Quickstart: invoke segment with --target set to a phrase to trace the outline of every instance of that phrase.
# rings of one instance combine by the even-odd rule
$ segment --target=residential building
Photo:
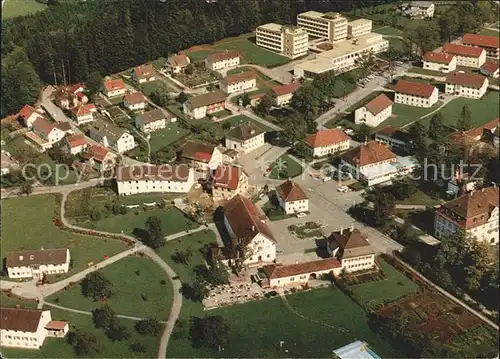
[[[39,118],[33,122],[33,133],[47,143],[48,148],[52,148],[52,145],[62,140],[65,136],[65,132],[56,126],[58,125],[53,124],[42,118]]]
[[[104,93],[108,98],[125,95],[126,91],[126,87],[122,79],[112,79],[104,82]]]
[[[468,67],[479,68],[485,63],[486,59],[486,52],[483,48],[468,46],[457,44],[445,43],[442,48],[442,52],[453,55],[457,58],[457,66],[463,66]]]
[[[435,236],[438,238],[452,234],[458,230],[462,230],[473,237],[477,240],[486,242],[496,246],[499,242],[499,189],[496,187],[488,187],[465,194],[451,201],[444,203],[436,210],[435,217]]]
[[[332,351],[340,359],[350,359],[354,358],[363,359],[381,359],[368,345],[367,343],[359,340]]]
[[[323,274],[339,275],[341,271],[341,262],[334,258],[329,258],[325,259],[322,259],[286,265],[282,264],[270,264],[262,267],[262,271],[265,275],[266,279],[262,281],[261,286],[264,288],[270,288],[274,289],[278,288],[291,287],[307,284],[310,279],[319,279]]]
[[[90,167],[91,167],[98,171],[106,171],[111,169],[115,166],[116,160],[116,156],[106,148],[98,145],[92,145],[86,148],[82,155],[83,159],[86,160]]]
[[[139,84],[157,80],[156,79],[156,71],[152,64],[145,64],[134,68],[132,75],[133,80],[139,83]]]
[[[466,33],[463,37],[462,43],[467,46],[472,46],[479,47],[485,50],[488,57],[499,58],[499,54],[500,42],[499,36],[492,36]]]
[[[195,170],[204,172],[209,170],[213,171],[222,164],[223,160],[223,156],[221,151],[217,147],[213,145],[205,144],[192,141],[186,141],[181,150],[181,160],[190,163]]]
[[[42,153],[51,148],[52,148],[52,144],[51,144],[47,141],[39,136],[39,135],[32,131],[24,133],[24,137],[31,143],[36,150]]]
[[[423,69],[442,72],[447,73],[455,71],[457,63],[457,58],[453,55],[445,53],[439,52],[426,52],[423,57]]]
[[[294,182],[289,179],[280,185],[276,187],[276,196],[281,207],[282,207],[286,214],[295,214],[309,211],[309,204],[308,197],[306,193],[303,188]]]
[[[85,104],[88,102],[88,97],[84,94],[85,86],[79,83],[71,86],[65,86],[61,87],[56,91],[54,96],[56,104],[60,107],[64,109],[69,110],[77,106]]]
[[[185,70],[185,69],[191,62],[188,56],[187,56],[183,54],[179,54],[179,55],[170,56],[167,61],[166,60],[165,66],[168,72],[173,73],[179,73]]]
[[[83,152],[88,146],[88,144],[85,138],[84,134],[77,134],[75,135],[66,136],[65,139],[65,145],[66,149],[70,154],[75,155],[76,155]]]
[[[28,128],[32,128],[33,122],[39,118],[44,118],[44,113],[42,109],[40,108],[35,108],[29,105],[25,105],[20,111],[18,114],[18,119],[20,120],[21,124]]]
[[[241,194],[236,194],[224,207],[224,223],[230,237],[230,247],[234,260],[239,260],[245,265],[258,265],[273,262],[276,258],[276,241],[269,227],[266,222],[266,217],[260,212],[252,201]]]
[[[205,65],[207,69],[214,71],[238,66],[240,63],[240,59],[241,57],[239,52],[234,50],[226,50],[226,51],[209,55],[205,59]]]
[[[256,80],[257,78],[255,72],[249,71],[238,73],[233,75],[229,75],[219,81],[219,86],[222,91],[228,94],[231,94],[237,92],[245,91],[256,87]]]
[[[456,73],[449,74],[446,78],[445,90],[446,94],[451,94],[459,96],[464,97],[479,99],[485,94],[488,88],[489,82],[487,77],[481,75],[477,75],[460,72],[454,72]]]
[[[283,85],[272,88],[272,90],[274,93],[274,105],[278,107],[282,107],[288,105],[291,101],[293,94],[297,89],[301,87],[300,82],[295,82]]]
[[[49,337],[62,338],[66,336],[66,335],[69,331],[69,323],[64,321],[51,321],[44,327],[47,331],[47,336]]]
[[[461,149],[469,152],[469,154],[475,153],[495,151],[495,148],[491,145],[495,146],[495,135],[498,131],[499,125],[499,119],[497,118],[480,126],[479,126],[466,131],[458,131],[448,135],[450,141]]]
[[[297,26],[306,30],[309,35],[310,36],[318,38],[325,38],[332,42],[338,42],[346,39],[348,35],[348,22],[346,18],[339,13],[330,12],[325,14],[314,11],[306,11],[308,12],[301,13],[297,15]]]
[[[439,92],[436,87],[427,83],[409,81],[405,80],[399,80],[394,88],[395,92],[395,103],[397,103],[411,106],[428,108],[437,103]]]
[[[481,67],[480,70],[481,74],[482,74],[489,77],[498,79],[499,77],[499,64],[498,60],[492,60],[488,59]]]
[[[387,119],[392,116],[392,108],[393,102],[384,94],[380,94],[372,100],[365,105],[359,108],[355,112],[355,123],[360,124],[364,123],[369,126],[373,127],[377,127],[381,123]]]
[[[386,182],[408,174],[418,167],[418,162],[412,157],[407,157],[397,156],[384,145],[377,141],[371,141],[354,148],[346,152],[341,155],[341,166],[343,170],[351,173],[356,180],[366,183],[369,186]]]
[[[331,256],[339,259],[342,264],[342,269],[349,273],[369,269],[376,268],[375,261],[375,254],[368,240],[367,235],[352,227],[345,229],[341,228],[339,231],[333,232],[327,240],[327,249]]]
[[[165,164],[156,166],[150,165],[123,167],[117,168],[116,179],[119,195],[124,196],[136,194],[157,192],[164,193],[172,192],[177,193],[187,193],[195,183],[194,174],[194,170],[185,165],[176,165]]]
[[[196,119],[201,119],[205,117],[209,114],[215,113],[221,111],[225,109],[226,94],[221,91],[216,91],[192,97],[186,101],[183,105],[183,112],[187,115],[192,117]]]
[[[135,138],[125,129],[121,128],[110,122],[98,119],[93,124],[89,131],[89,137],[100,144],[121,154],[131,150],[136,147]]]
[[[215,171],[212,177],[212,194],[214,201],[224,201],[229,200],[238,194],[246,195],[248,190],[248,176],[243,168],[230,165],[220,165]]]
[[[60,122],[54,125],[60,130],[63,131],[65,135],[70,135],[74,134],[74,132],[70,122],[69,121],[67,122]]]
[[[10,173],[11,169],[17,169],[19,166],[18,162],[12,157],[10,153],[2,149],[1,152],[1,163],[0,161],[1,169],[1,173],[0,171],[1,177]]]
[[[86,105],[81,105],[74,108],[73,107],[72,113],[72,117],[75,122],[79,125],[85,124],[94,121],[94,115],[97,111],[96,105],[92,104],[84,104]]]
[[[44,276],[48,275],[66,273],[69,271],[70,257],[69,249],[63,248],[61,249],[52,249],[30,250],[26,250],[6,253],[6,261],[5,265],[10,279],[29,278],[33,278],[40,281]]]
[[[144,110],[146,106],[146,99],[142,92],[135,92],[133,93],[129,93],[125,95],[123,101],[124,107],[131,111],[137,111]]]
[[[375,140],[384,144],[389,147],[393,147],[397,148],[398,147],[402,148],[408,145],[412,142],[411,138],[408,132],[399,129],[391,126],[386,126],[380,130],[375,133]]]
[[[308,33],[302,28],[289,25],[281,25],[273,23],[270,23],[258,26],[256,30],[256,42],[257,46],[276,52],[293,59],[307,55],[308,47]]]
[[[146,112],[140,115],[136,116],[135,123],[136,127],[140,129],[143,133],[149,133],[157,131],[166,128],[166,123],[176,122],[176,117],[158,108],[153,110]]]
[[[3,347],[8,347],[26,349],[40,349],[48,335],[45,327],[51,320],[51,315],[50,310],[26,309],[2,307],[0,319],[0,341]]]
[[[314,157],[321,157],[325,156],[339,152],[349,149],[350,138],[342,131],[338,129],[329,129],[327,130],[321,130],[316,133],[312,135],[307,136],[304,141],[306,145],[308,145],[311,150]]]
[[[347,23],[348,31],[348,37],[350,38],[354,38],[359,37],[363,35],[371,33],[372,27],[372,20],[366,19],[358,19],[356,20],[351,21]]]
[[[233,149],[239,152],[243,153],[247,153],[259,148],[264,145],[265,141],[265,131],[250,122],[246,122],[232,129],[226,134],[225,139],[225,147],[229,149]]]
[[[403,3],[401,6],[404,14],[412,18],[431,18],[434,16],[435,6],[433,2],[427,1],[412,1],[407,3]]]
[[[294,76],[299,77],[313,78],[317,75],[334,71],[337,74],[349,71],[358,67],[360,63],[359,59],[374,54],[386,51],[389,47],[389,41],[383,38],[383,35],[375,33],[369,33],[356,38],[343,41],[333,44],[333,49],[318,53],[315,59],[296,64],[294,67]]]

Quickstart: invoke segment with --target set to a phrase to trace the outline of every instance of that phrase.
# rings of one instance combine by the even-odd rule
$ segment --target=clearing
[[[24,16],[38,12],[47,9],[48,7],[47,5],[42,3],[35,0],[2,0],[2,20],[10,19],[15,17]]]

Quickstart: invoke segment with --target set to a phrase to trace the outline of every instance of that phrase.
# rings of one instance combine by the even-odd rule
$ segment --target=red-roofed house
[[[195,169],[201,171],[214,170],[222,164],[223,159],[223,155],[221,151],[215,146],[207,144],[200,143],[192,141],[186,141],[181,150],[181,158],[186,162],[190,162]]]
[[[33,132],[43,140],[47,142],[50,146],[48,148],[52,147],[52,145],[58,142],[63,139],[66,133],[53,124],[49,122],[42,118],[38,118],[33,124]]]
[[[499,78],[499,61],[497,60],[493,60],[489,59],[481,66],[480,71],[483,75],[494,78]]]
[[[373,127],[377,126],[388,118],[392,115],[392,108],[393,102],[384,94],[380,94],[372,100],[365,105],[359,108],[355,112],[355,123],[358,124],[364,123],[369,126]]]
[[[275,95],[274,104],[276,106],[281,107],[289,104],[293,96],[293,92],[300,88],[301,86],[300,82],[296,82],[292,83],[275,87],[272,89]]]
[[[487,52],[487,56],[494,57],[498,59],[499,57],[500,40],[498,35],[496,36],[491,36],[467,33],[463,37],[462,44],[469,46],[474,46],[482,48]]]
[[[439,94],[437,87],[426,83],[409,81],[405,80],[401,80],[394,86],[395,94],[395,103],[403,104],[411,106],[419,107],[423,107],[427,108],[432,106],[437,103]]]
[[[314,157],[320,157],[335,153],[341,151],[347,150],[349,148],[349,144],[350,138],[342,131],[338,129],[330,129],[326,130],[319,131],[315,134],[307,136],[304,142],[311,148]]]
[[[486,60],[486,52],[483,48],[467,46],[457,44],[445,43],[442,48],[442,52],[453,55],[457,56],[457,65],[476,68],[480,68],[484,64]]]
[[[75,134],[77,135],[66,136],[65,139],[65,144],[67,151],[73,155],[74,155],[78,154],[82,152],[86,149],[88,145],[84,135],[82,134]]]
[[[181,55],[176,55],[170,56],[167,60],[165,64],[165,66],[168,72],[173,73],[179,73],[183,71],[191,62],[189,57],[183,54],[179,54]]]
[[[116,160],[116,156],[106,148],[98,145],[92,145],[86,149],[82,156],[88,163],[92,167],[99,171],[103,170],[108,170],[114,167]]]
[[[221,165],[217,168],[212,177],[212,193],[214,201],[221,201],[228,200],[239,194],[246,194],[248,190],[248,176],[241,167]]]
[[[73,120],[78,124],[76,125],[80,125],[94,121],[94,115],[97,111],[96,105],[92,104],[86,104],[77,107],[72,110],[72,114]]]
[[[135,81],[139,83],[143,83],[153,81],[157,80],[156,79],[156,71],[152,65],[150,64],[145,64],[139,66],[135,68],[133,72],[132,77]]]
[[[426,52],[423,57],[423,69],[424,69],[446,73],[451,72],[456,70],[457,59],[454,55],[450,54],[435,52]]]
[[[43,118],[43,113],[41,109],[35,109],[35,108],[31,106],[26,104],[20,111],[18,114],[18,117],[20,121],[25,127],[30,128],[32,127],[34,121],[38,118]]]
[[[464,97],[479,99],[486,93],[489,83],[487,77],[480,75],[476,75],[467,73],[459,72],[457,72],[450,74],[446,77],[446,81],[445,90],[446,94],[451,94]]]
[[[142,92],[136,92],[132,93],[129,93],[124,96],[124,100],[123,101],[124,107],[132,111],[142,110],[145,108],[146,104],[146,100]]]
[[[256,84],[257,77],[254,71],[245,71],[237,74],[229,75],[219,81],[219,86],[221,90],[225,93],[230,94],[255,88]]]
[[[308,197],[304,189],[296,183],[290,180],[288,180],[276,187],[276,196],[281,207],[282,207],[286,214],[295,214],[309,211],[309,206]]]
[[[110,97],[123,96],[126,92],[126,87],[122,79],[113,79],[104,82],[104,93],[109,99]]]
[[[240,56],[239,52],[234,50],[230,51],[226,50],[225,52],[217,53],[209,55],[205,58],[205,65],[207,69],[214,71],[227,68],[238,66],[240,63]]]

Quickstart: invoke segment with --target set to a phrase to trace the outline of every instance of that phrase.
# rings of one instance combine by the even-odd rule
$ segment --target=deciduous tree
[[[146,220],[145,224],[145,228],[148,234],[145,240],[145,244],[153,248],[158,248],[162,247],[165,243],[164,235],[163,230],[163,226],[160,218],[155,216],[151,216]]]
[[[462,108],[460,116],[457,121],[457,127],[459,131],[466,131],[472,128],[472,116],[471,111],[467,104],[465,104]]]
[[[224,317],[218,315],[216,316],[207,316],[203,318],[192,317],[191,328],[191,337],[195,347],[205,347],[215,349],[224,348],[229,342],[229,336],[231,327],[229,321]]]
[[[88,274],[82,281],[81,286],[82,294],[86,297],[90,297],[96,300],[103,298],[107,298],[111,297],[113,293],[112,289],[112,285],[110,281],[100,272],[96,271]]]

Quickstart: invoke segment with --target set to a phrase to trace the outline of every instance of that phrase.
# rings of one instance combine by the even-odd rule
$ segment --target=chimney
[[[23,256],[21,254],[19,257],[20,262],[21,261],[23,260]]]
[[[341,227],[340,231],[340,235],[344,234],[343,233],[343,227]]]
[[[252,225],[252,232],[255,231],[255,225]]]

